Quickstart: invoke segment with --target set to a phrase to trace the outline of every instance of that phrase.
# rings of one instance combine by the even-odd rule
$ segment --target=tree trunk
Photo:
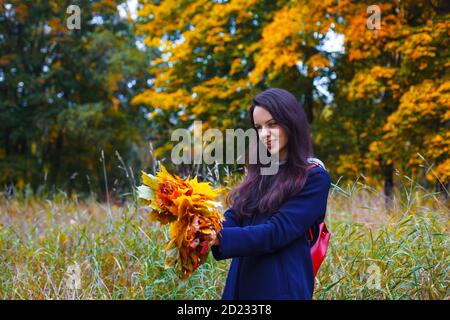
[[[383,165],[382,168],[384,179],[384,185],[385,205],[385,209],[387,213],[391,214],[393,199],[393,165],[391,164],[389,165]]]
[[[308,85],[306,89],[305,100],[305,107],[304,107],[308,120],[309,123],[311,124],[313,121],[313,107],[314,103],[313,98],[313,88],[314,90],[313,80],[315,79],[311,78],[309,82],[308,80]]]
[[[61,174],[61,155],[63,144],[63,134],[61,128],[58,132],[58,134],[55,147],[55,152],[53,160],[54,178],[54,186],[59,187],[60,180]]]

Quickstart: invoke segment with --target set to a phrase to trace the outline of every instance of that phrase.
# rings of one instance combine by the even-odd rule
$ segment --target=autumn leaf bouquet
[[[142,172],[142,185],[138,187],[138,197],[143,199],[144,203],[151,208],[150,215],[150,220],[159,222],[163,225],[170,224],[170,240],[166,246],[166,265],[171,265],[176,268],[181,279],[186,279],[206,260],[211,244],[221,230],[224,217],[220,210],[222,205],[217,199],[220,193],[220,189],[214,189],[206,182],[198,182],[197,177],[184,179],[169,173],[164,166],[160,164],[160,170],[154,175]]]

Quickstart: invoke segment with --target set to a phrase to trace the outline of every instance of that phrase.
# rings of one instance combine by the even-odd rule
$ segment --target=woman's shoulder
[[[308,159],[308,163],[311,164],[315,164],[321,167],[325,170],[326,170],[326,168],[324,162],[319,159],[320,158],[313,157],[309,157]]]
[[[316,165],[306,171],[308,172],[308,177],[319,174],[322,175],[328,175],[329,177],[329,174],[324,164],[320,159],[316,158],[308,158],[308,161],[310,165]]]
[[[305,186],[315,186],[320,185],[324,186],[329,187],[331,182],[331,178],[329,173],[326,169],[325,166],[322,161],[316,158],[309,158],[308,160],[310,164],[315,164],[317,165],[311,168],[307,171],[308,176],[306,181]]]
[[[325,199],[329,192],[331,185],[331,179],[330,175],[326,169],[321,164],[307,170],[307,175],[305,183],[301,189],[292,197],[292,201],[298,201],[302,203],[302,205],[306,205],[304,201],[311,201],[311,205],[315,206],[319,205],[317,198],[318,197],[321,199]]]

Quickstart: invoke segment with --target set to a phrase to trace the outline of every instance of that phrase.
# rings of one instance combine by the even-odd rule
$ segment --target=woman
[[[230,192],[227,201],[232,205],[225,213],[223,228],[215,240],[211,249],[215,260],[232,258],[222,298],[226,300],[233,299],[312,299],[314,284],[314,276],[311,255],[306,233],[310,226],[324,219],[327,205],[327,199],[330,186],[330,177],[320,160],[316,159],[320,165],[307,171],[307,167],[314,161],[310,131],[305,112],[291,93],[283,89],[273,88],[256,95],[249,110],[250,120],[262,144],[270,154],[278,156],[279,170],[275,175],[261,175],[260,170],[262,163],[246,164],[247,173],[242,183]]]

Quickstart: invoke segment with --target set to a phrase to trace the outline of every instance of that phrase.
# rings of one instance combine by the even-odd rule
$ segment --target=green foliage
[[[0,184],[15,184],[20,190],[28,183],[35,189],[44,182],[57,188],[63,186],[70,189],[88,190],[88,175],[94,187],[101,184],[101,166],[98,161],[101,150],[105,150],[111,182],[120,176],[111,170],[115,149],[132,162],[133,167],[142,166],[138,153],[148,134],[145,130],[146,121],[141,110],[129,106],[128,101],[147,83],[147,73],[144,68],[150,56],[137,48],[133,27],[127,20],[119,17],[116,6],[124,1],[83,1],[79,3],[81,11],[81,26],[79,30],[68,30],[66,25],[68,1],[8,1],[8,5],[0,1],[0,120],[2,124],[0,128]]]
[[[381,12],[380,29],[367,28],[369,1],[267,1],[263,0],[233,1],[140,1],[136,19],[119,17],[117,6],[125,4],[124,0],[80,0],[81,26],[80,30],[68,30],[66,25],[68,1],[11,1],[0,1],[0,163],[0,184],[14,185],[21,191],[28,185],[35,190],[44,183],[53,187],[86,192],[92,187],[104,186],[105,176],[98,160],[103,149],[110,190],[124,188],[115,153],[117,149],[135,173],[148,166],[148,140],[152,142],[156,156],[169,160],[171,147],[177,143],[169,140],[174,129],[190,127],[195,120],[203,120],[204,129],[248,128],[249,124],[246,112],[256,94],[269,87],[281,87],[290,91],[302,102],[312,127],[315,155],[323,160],[334,180],[341,179],[348,181],[364,176],[392,197],[392,186],[397,183],[395,169],[422,180],[427,186],[442,190],[448,186],[450,177],[449,143],[449,11],[444,1],[378,1]],[[329,40],[343,35],[343,50],[331,51],[326,48]],[[432,171],[419,167],[429,163]]]

